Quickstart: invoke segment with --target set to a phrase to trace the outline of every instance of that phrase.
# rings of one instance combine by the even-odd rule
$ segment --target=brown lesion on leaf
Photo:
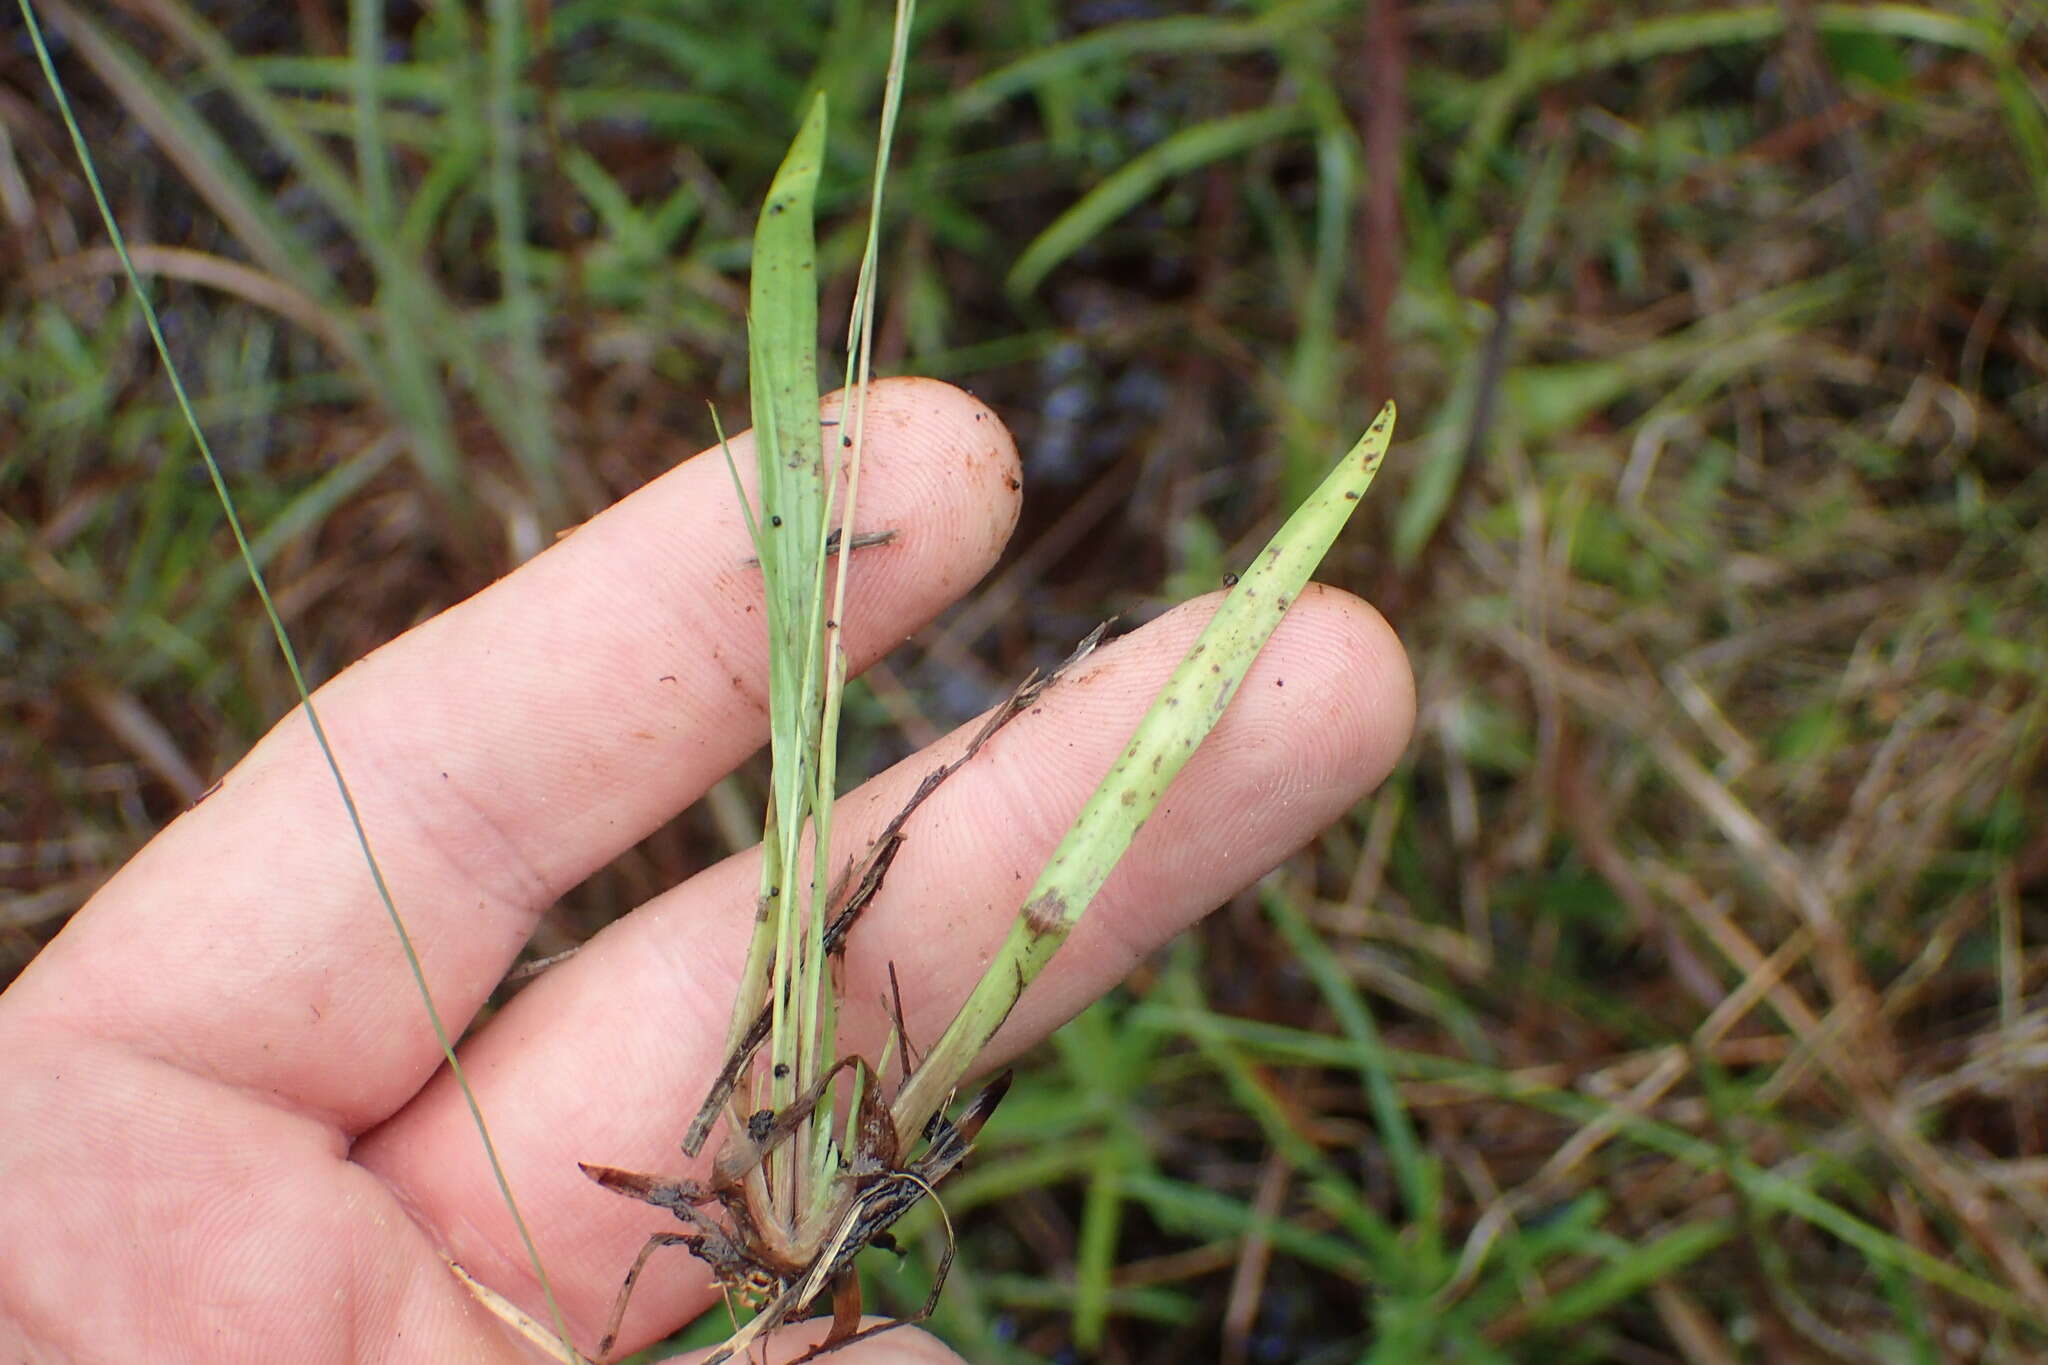
[[[1036,939],[1063,931],[1067,916],[1066,898],[1057,891],[1047,891],[1027,902],[1022,911],[1023,921],[1028,932]]]

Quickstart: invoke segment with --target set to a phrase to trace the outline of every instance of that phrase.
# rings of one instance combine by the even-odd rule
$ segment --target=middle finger
[[[684,1162],[675,1144],[715,1070],[750,929],[758,849],[715,866],[618,923],[512,1003],[464,1053],[572,1322],[602,1323],[626,1264],[650,1231],[679,1229],[660,1213],[590,1186],[576,1170],[577,1160],[700,1177],[703,1162]],[[1300,846],[1382,778],[1399,754],[1413,713],[1412,689],[1398,642],[1376,612],[1344,594],[1312,588],[1297,601],[1209,741],[1195,754],[1073,937],[1007,1023],[992,1051],[1013,1050],[1073,1013],[1159,942]],[[1187,606],[1102,650],[1009,727],[916,813],[889,879],[853,937],[843,971],[844,1045],[856,1052],[879,1044],[888,962],[899,967],[912,1038],[929,1046],[1001,937],[1037,870],[1215,604]],[[527,1277],[462,1103],[445,1076],[354,1154],[393,1184],[473,1273],[519,1300]],[[843,799],[835,820],[842,856],[872,837],[926,773],[963,746],[972,725]],[[679,1251],[657,1255],[641,1285],[623,1345],[630,1349],[705,1303],[705,1272]]]

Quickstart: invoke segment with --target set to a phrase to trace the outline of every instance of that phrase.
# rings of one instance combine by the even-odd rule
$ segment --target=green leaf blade
[[[916,1132],[953,1090],[1012,1009],[1019,995],[1064,941],[1186,762],[1224,713],[1249,667],[1329,549],[1374,477],[1390,443],[1396,414],[1390,401],[1366,432],[1247,569],[1158,695],[1124,750],[1049,859],[1001,951],[893,1106],[899,1132]]]

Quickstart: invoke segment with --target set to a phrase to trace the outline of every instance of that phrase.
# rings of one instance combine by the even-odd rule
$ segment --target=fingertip
[[[1329,709],[1330,762],[1348,772],[1360,795],[1378,786],[1397,764],[1412,736],[1416,717],[1416,687],[1405,648],[1393,627],[1373,605],[1347,592],[1319,584],[1309,584],[1275,637],[1276,648],[1266,669],[1255,666],[1247,683],[1270,676],[1277,692],[1284,680],[1278,661],[1288,659],[1298,648],[1317,670],[1318,684],[1326,683]]]
[[[974,395],[944,381],[904,376],[872,383],[868,396],[865,461],[886,480],[887,507],[904,509],[905,534],[932,538],[923,557],[943,580],[931,585],[956,596],[993,566],[1014,530],[1021,507],[1021,462],[1015,441],[1000,418]],[[946,515],[909,516],[913,510],[945,509]],[[840,401],[843,395],[833,395],[827,407]]]

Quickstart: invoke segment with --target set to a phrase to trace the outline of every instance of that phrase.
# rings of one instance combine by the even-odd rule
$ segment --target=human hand
[[[537,1316],[540,1294],[304,718],[297,710],[116,875],[0,999],[0,1356],[13,1361],[493,1361],[531,1358],[446,1268],[444,1256]],[[653,481],[496,585],[374,653],[321,688],[315,701],[450,1028],[471,1020],[555,899],[699,796],[765,739],[766,648],[749,548],[722,456],[714,450]],[[710,867],[606,930],[475,1032],[462,1053],[506,1170],[581,1346],[594,1344],[630,1258],[666,1215],[591,1185],[578,1160],[692,1177],[677,1140],[716,1069],[753,911],[755,852]],[[1398,641],[1371,608],[1334,590],[1305,592],[1086,918],[1005,1024],[984,1066],[1027,1047],[1124,975],[1140,958],[1316,834],[1388,773],[1413,723],[1413,689]],[[1197,602],[1100,649],[929,800],[846,952],[844,1037],[871,1054],[883,1035],[886,966],[898,967],[911,1037],[935,1039],[1003,933],[1038,868],[1208,614]],[[1016,519],[1016,451],[994,415],[957,389],[908,379],[874,386],[859,519],[899,534],[854,561],[845,642],[858,669],[926,622],[990,567]],[[622,1350],[646,1345],[715,1300],[704,1267],[680,1252],[651,1262],[626,1321]],[[971,724],[841,801],[838,834],[857,850],[935,763],[964,745]],[[953,1358],[932,1340],[904,1330],[849,1348],[834,1364]]]

